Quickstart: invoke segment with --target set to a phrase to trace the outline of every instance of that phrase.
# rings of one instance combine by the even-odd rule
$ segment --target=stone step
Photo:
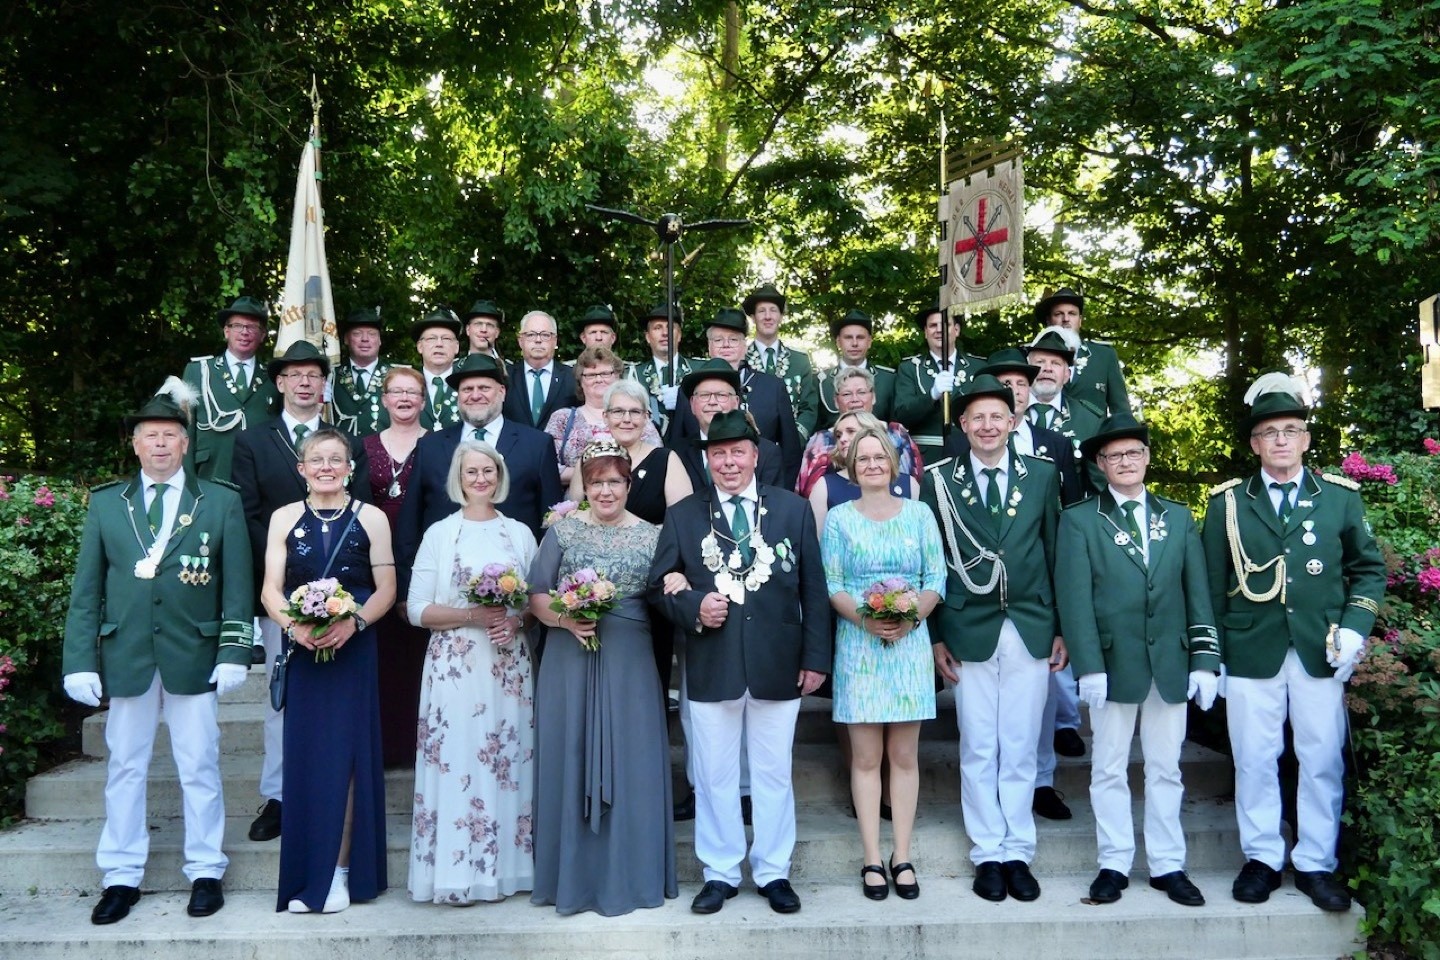
[[[1098,907],[1083,903],[1090,876],[1043,878],[1044,894],[1037,902],[984,902],[970,893],[968,871],[957,877],[922,871],[920,899],[869,902],[855,889],[859,880],[795,882],[804,909],[787,917],[775,913],[747,887],[716,916],[697,916],[687,908],[699,884],[683,883],[678,900],[613,919],[587,913],[569,917],[530,904],[524,896],[463,909],[412,903],[399,880],[377,900],[331,916],[276,913],[273,892],[229,890],[226,907],[212,918],[186,917],[184,892],[143,897],[126,920],[103,928],[89,924],[93,895],[0,897],[0,929],[5,929],[6,954],[31,960],[68,960],[75,957],[147,957],[156,960],[254,960],[352,960],[356,956],[440,960],[570,960],[574,957],[659,960],[729,960],[734,957],[797,958],[828,956],[952,960],[960,952],[972,958],[1065,957],[1069,960],[1249,960],[1327,960],[1352,954],[1363,945],[1356,932],[1363,912],[1322,914],[1288,884],[1264,905],[1238,904],[1229,897],[1230,872],[1196,872],[1191,876],[1210,899],[1205,908],[1181,908],[1140,881],[1117,903]]]
[[[0,898],[35,891],[61,893],[96,892],[100,877],[93,858],[103,822],[100,818],[50,821],[28,820],[0,835]],[[857,824],[841,806],[812,804],[797,809],[797,841],[791,878],[840,882],[858,874],[861,857]],[[911,856],[923,875],[969,875],[969,850],[958,803],[926,803],[919,808]],[[1035,872],[1040,878],[1094,873],[1097,843],[1089,804],[1081,797],[1071,802],[1076,817],[1069,821],[1039,821]],[[1182,814],[1191,869],[1237,871],[1242,862],[1232,807],[1209,800],[1187,800]],[[280,841],[256,843],[246,837],[251,815],[227,818],[225,850],[232,862],[226,876],[227,887],[236,890],[271,890],[278,875]],[[150,817],[150,853],[144,888],[148,890],[183,890],[189,887],[180,869],[183,858],[183,821],[178,817]],[[411,822],[408,810],[387,815],[388,862],[392,884],[403,888],[408,869]],[[694,852],[694,823],[676,823],[677,868],[682,880],[699,882],[702,877]],[[882,822],[882,850],[890,850],[891,825]],[[1135,824],[1142,823],[1140,804],[1135,804]],[[1135,863],[1143,870],[1143,841]]]
[[[27,781],[26,816],[44,819],[84,819],[104,817],[105,762],[95,759],[73,760]],[[849,780],[833,744],[799,744],[794,749],[793,780],[799,802],[849,803]],[[921,802],[958,802],[959,794],[958,748],[956,742],[926,741],[919,744]],[[1228,757],[1188,741],[1182,749],[1182,773],[1188,795],[1195,798],[1226,796],[1233,791],[1233,769]],[[258,791],[261,763],[259,755],[226,755],[222,755],[223,788],[229,815],[238,816],[253,812],[260,802]],[[148,777],[147,796],[151,817],[180,816],[180,790],[172,757],[157,748]],[[1088,758],[1061,758],[1056,768],[1055,787],[1072,800],[1087,796],[1090,768]],[[408,813],[413,793],[413,770],[399,769],[385,772],[390,813]],[[1138,740],[1132,746],[1130,772],[1131,786],[1137,797],[1144,788]],[[672,748],[672,767],[682,778],[683,763],[680,748]],[[676,789],[684,795],[683,779]]]

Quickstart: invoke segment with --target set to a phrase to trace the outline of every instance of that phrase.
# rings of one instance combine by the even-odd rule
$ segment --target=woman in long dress
[[[406,609],[411,622],[431,631],[420,698],[408,890],[415,901],[457,905],[496,900],[532,888],[534,872],[532,831],[535,743],[531,657],[527,642],[523,610],[475,605],[464,596],[469,580],[490,564],[501,564],[525,576],[535,554],[535,540],[527,526],[496,511],[508,492],[510,478],[502,457],[486,442],[461,441],[453,457],[446,490],[462,508],[426,530],[413,567]]]
[[[301,442],[298,467],[311,492],[304,501],[282,506],[271,517],[261,598],[269,616],[281,626],[293,648],[289,659],[284,740],[285,786],[277,911],[331,913],[379,895],[387,887],[384,782],[379,729],[376,630],[369,624],[389,611],[395,597],[395,572],[388,522],[379,509],[352,499],[346,489],[353,456],[347,435],[326,427],[310,434]],[[324,577],[336,578],[361,606],[356,615],[322,627],[295,622],[286,611],[288,597],[296,587]]]
[[[413,765],[416,743],[416,721],[422,672],[430,632],[411,625],[405,617],[403,598],[377,625],[380,717],[384,764],[388,768]],[[400,506],[407,491],[418,439],[428,433],[418,421],[426,399],[425,380],[414,367],[392,367],[383,380],[381,403],[388,414],[391,425],[379,432],[362,438],[370,469],[371,502],[382,510],[389,521],[393,540]]]
[[[840,618],[835,643],[833,718],[847,726],[851,748],[851,788],[863,847],[862,888],[867,898],[884,899],[889,889],[879,850],[881,759],[887,757],[895,848],[888,863],[897,894],[910,900],[919,895],[918,881],[909,860],[919,783],[917,760],[920,723],[935,716],[932,651],[925,619],[944,596],[945,572],[939,531],[929,508],[892,492],[899,465],[888,437],[881,430],[867,429],[852,438],[846,460],[847,473],[860,487],[860,497],[831,509],[820,541],[832,606]],[[871,585],[895,577],[917,593],[916,623],[865,616],[864,594]]]
[[[537,724],[539,761],[536,818],[536,875],[532,903],[555,906],[560,915],[590,910],[611,916],[656,906],[677,895],[667,729],[663,695],[653,665],[645,588],[659,530],[625,510],[632,472],[627,454],[608,437],[588,446],[579,464],[590,509],[566,516],[547,532],[530,572],[531,612],[550,628],[539,677]],[[598,623],[552,612],[548,593],[568,576],[587,567],[605,575],[617,588],[618,603]],[[599,649],[591,651],[581,643],[598,635]]]

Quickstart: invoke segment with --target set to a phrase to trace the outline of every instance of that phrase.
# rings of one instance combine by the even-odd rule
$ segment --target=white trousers
[[[1144,836],[1149,874],[1154,877],[1185,869],[1186,843],[1179,819],[1183,792],[1180,771],[1180,757],[1186,730],[1187,716],[1186,703],[1170,704],[1164,701],[1153,683],[1143,704],[1106,702],[1101,710],[1090,710],[1093,739],[1090,796],[1095,817],[1099,867],[1129,875],[1136,849],[1128,773],[1130,753],[1138,713],[1144,770]]]
[[[960,737],[961,796],[964,825],[972,844],[972,863],[1019,860],[1028,863],[1034,858],[1036,835],[1032,805],[1036,776],[1036,744],[1048,690],[1049,660],[1033,658],[1009,618],[1003,624],[995,654],[985,662],[964,661],[959,671],[957,721]]]
[[[677,669],[680,678],[678,691],[679,717],[682,729],[683,749],[686,780],[693,787],[696,783],[692,751],[690,745],[693,741],[693,733],[688,694],[685,653],[686,641],[677,631],[674,647]],[[740,792],[742,796],[750,796],[750,778],[746,744],[742,737],[740,748],[740,771],[739,778]]]
[[[740,763],[742,742],[748,746],[753,817],[753,842],[750,848],[751,875],[758,887],[777,879],[788,879],[795,840],[795,802],[792,781],[792,746],[801,699],[768,701],[752,698],[748,692],[740,699],[716,702],[691,702],[690,709],[693,738],[691,743],[696,801],[695,846],[706,880],[720,880],[737,887],[741,880],[741,863],[746,853],[746,837],[740,806]]]
[[[1286,854],[1280,830],[1282,812],[1277,763],[1283,749],[1283,728],[1288,710],[1299,767],[1297,802],[1297,840],[1290,859],[1297,871],[1335,871],[1338,862],[1335,851],[1343,796],[1343,748],[1346,726],[1343,684],[1333,678],[1309,677],[1292,647],[1276,677],[1265,679],[1227,678],[1227,710],[1230,739],[1236,770],[1236,810],[1242,848],[1247,858],[1258,860],[1277,870],[1283,869]]]
[[[184,696],[165,693],[157,671],[147,692],[137,697],[111,697],[104,734],[109,752],[105,793],[106,818],[97,851],[96,863],[104,873],[103,886],[141,886],[149,849],[146,788],[156,732],[162,712],[167,723],[183,798],[185,875],[190,880],[222,877],[229,863],[222,851],[225,815],[219,764],[219,739],[217,697],[213,692]]]
[[[270,708],[267,694],[264,727],[264,754],[258,791],[263,799],[283,800],[283,742],[284,710],[276,711]],[[266,655],[266,679],[272,674],[274,661],[282,649],[284,640],[278,623],[267,617],[261,617],[259,623]]]

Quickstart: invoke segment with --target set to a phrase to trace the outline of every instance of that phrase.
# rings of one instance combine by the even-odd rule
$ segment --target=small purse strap
[[[319,579],[326,579],[342,545],[345,537],[353,526],[358,515],[358,511],[361,505],[359,500],[353,500],[349,520],[334,543],[331,552],[324,569]]]

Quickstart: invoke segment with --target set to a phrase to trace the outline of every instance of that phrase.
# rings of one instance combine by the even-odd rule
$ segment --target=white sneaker
[[[347,909],[351,902],[348,890],[348,868],[337,867],[332,880],[332,884],[322,909],[323,913],[334,913]]]
[[[291,899],[288,904],[288,912],[296,914],[300,914],[312,912],[310,908],[305,903],[299,899]]]

